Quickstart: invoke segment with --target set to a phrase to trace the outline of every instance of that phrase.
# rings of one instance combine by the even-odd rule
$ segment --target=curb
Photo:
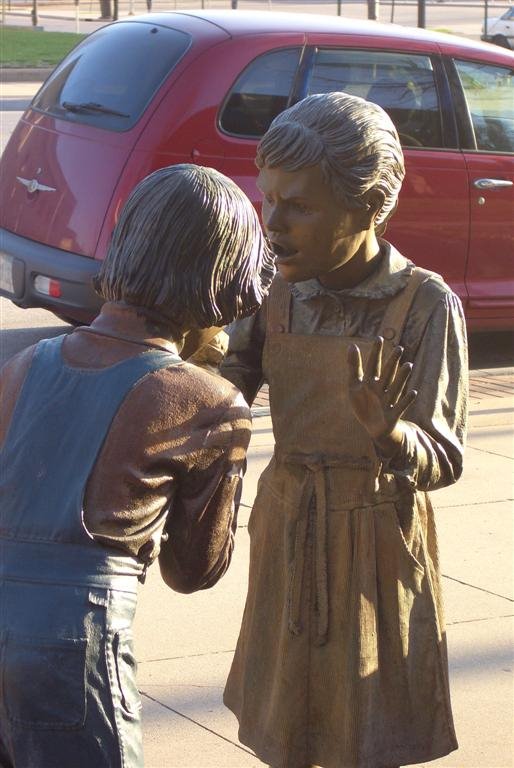
[[[37,82],[45,80],[53,70],[53,67],[35,68],[10,68],[2,67],[0,70],[0,82]]]

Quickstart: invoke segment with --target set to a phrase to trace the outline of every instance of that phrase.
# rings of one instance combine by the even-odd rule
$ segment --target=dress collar
[[[332,296],[340,300],[352,298],[379,299],[395,295],[405,287],[414,268],[414,264],[400,254],[398,250],[385,240],[380,240],[383,256],[376,270],[358,285],[352,288],[336,290],[324,287],[317,278],[293,284],[291,290],[296,299],[303,301],[320,296]]]

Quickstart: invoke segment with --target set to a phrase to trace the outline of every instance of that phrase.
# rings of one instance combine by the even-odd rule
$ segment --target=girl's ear
[[[371,228],[374,224],[376,218],[379,214],[385,201],[385,195],[383,191],[376,188],[374,188],[367,191],[363,197],[365,208],[364,212],[366,225],[367,229]]]
[[[395,204],[388,214],[385,220],[383,221],[375,227],[375,235],[378,237],[383,237],[387,228],[389,222],[391,218],[395,212],[398,206],[398,200],[396,200]]]

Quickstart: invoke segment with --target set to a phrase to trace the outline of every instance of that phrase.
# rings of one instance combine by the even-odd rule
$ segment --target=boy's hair
[[[405,172],[403,155],[397,132],[391,120],[380,106],[340,91],[309,96],[278,115],[260,142],[257,151],[256,163],[258,168],[280,166],[289,172],[320,164],[323,175],[338,200],[349,208],[364,207],[362,195],[372,188],[383,190],[385,201],[375,221],[375,226],[383,224],[394,211]]]
[[[256,212],[248,199],[234,182],[214,169],[188,164],[179,164],[155,171],[140,182],[128,197],[113,233],[109,251],[95,282],[96,291],[107,300],[121,301],[158,312],[176,328],[193,327],[202,328],[230,323],[234,319],[250,314],[260,306],[274,273],[273,258],[266,244]]]

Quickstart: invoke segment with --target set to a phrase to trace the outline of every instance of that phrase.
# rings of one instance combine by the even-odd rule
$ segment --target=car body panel
[[[0,186],[1,225],[9,231],[52,246],[88,257],[95,257],[101,228],[122,172],[140,136],[144,131],[160,101],[199,55],[221,40],[227,39],[227,35],[216,27],[196,19],[186,19],[187,31],[202,25],[204,34],[191,46],[186,59],[179,62],[155,94],[149,107],[131,130],[116,132],[57,118],[29,108],[15,130],[5,151],[2,166],[3,182]],[[25,179],[41,178],[44,184],[56,189],[55,193],[28,193],[22,183],[15,184],[12,180],[19,176]]]
[[[2,168],[3,182],[1,186],[0,205],[3,211],[1,224],[11,232],[55,247],[82,255],[91,256],[95,253],[99,230],[112,194],[130,152],[134,137],[126,135],[121,136],[105,131],[89,130],[87,137],[78,134],[69,123],[32,112],[17,128],[6,153]],[[56,192],[43,191],[29,192],[19,179],[37,179]]]
[[[512,179],[514,156],[468,150],[470,130],[458,83],[450,85],[451,59],[455,56],[473,61],[513,66],[514,56],[502,48],[424,30],[308,14],[237,11],[184,11],[147,15],[111,25],[139,22],[170,27],[192,35],[191,46],[158,88],[137,123],[127,131],[115,132],[61,119],[30,109],[25,112],[4,153],[0,189],[0,223],[15,261],[17,293],[10,297],[22,306],[48,306],[60,314],[86,320],[89,302],[90,319],[97,308],[91,286],[91,276],[106,253],[113,228],[126,198],[137,183],[155,169],[175,163],[192,162],[213,167],[233,178],[260,211],[261,196],[256,187],[255,151],[259,139],[229,134],[220,127],[220,116],[233,86],[247,66],[269,51],[293,48],[301,52],[301,65],[290,95],[290,104],[303,97],[314,51],[334,48],[419,54],[430,57],[441,108],[442,148],[404,147],[407,173],[396,212],[386,236],[415,263],[441,273],[463,300],[470,327],[513,327],[514,265],[512,261],[514,193],[507,188],[486,194],[486,204],[478,204],[474,180],[485,175]],[[71,287],[68,311],[65,298],[55,300],[39,296],[32,290],[35,271],[66,280]],[[16,176],[31,184],[35,179],[57,191],[30,191]],[[32,264],[27,260],[25,280],[20,280],[25,237]]]
[[[514,318],[514,238],[512,233],[514,218],[514,156],[466,152],[465,157],[469,175],[471,209],[470,240],[466,282],[469,295],[469,315],[477,315],[481,312],[491,318],[509,314]],[[478,189],[474,183],[481,179],[487,179],[511,182],[510,186],[487,189]]]

